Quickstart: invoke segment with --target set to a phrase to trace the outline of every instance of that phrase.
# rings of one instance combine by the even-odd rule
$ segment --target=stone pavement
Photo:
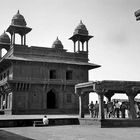
[[[140,128],[135,128],[137,127],[131,128],[99,128],[92,125],[66,125],[64,126],[57,126],[39,127],[25,127],[7,128],[1,128],[0,131],[0,135],[1,136],[1,131],[2,130],[7,131],[11,133],[17,134],[18,138],[17,140],[25,140],[25,136],[26,137],[28,138],[26,140],[30,139],[39,140],[139,140],[140,138]],[[19,134],[20,136],[24,136],[24,138],[19,138]],[[6,140],[8,139],[2,139],[0,136],[0,139],[1,140]],[[7,140],[12,140],[9,136],[9,139]],[[13,139],[15,140],[17,139]]]

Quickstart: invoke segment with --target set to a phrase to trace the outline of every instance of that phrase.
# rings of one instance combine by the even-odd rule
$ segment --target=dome
[[[0,37],[0,43],[10,44],[10,39],[7,33],[4,31],[4,32]]]
[[[63,48],[62,42],[57,38],[59,37],[57,37],[52,46],[52,48],[60,49],[64,49]]]
[[[11,24],[12,25],[25,26],[27,25],[25,19],[19,12],[19,9],[17,13],[17,14],[13,16]]]
[[[86,27],[81,20],[78,26],[77,26],[74,32],[74,36],[75,34],[79,34],[88,35],[88,31]]]

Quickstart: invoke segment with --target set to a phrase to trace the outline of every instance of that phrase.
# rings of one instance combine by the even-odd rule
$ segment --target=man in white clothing
[[[49,121],[46,115],[45,115],[43,119],[43,123],[44,125],[48,125],[49,123]]]

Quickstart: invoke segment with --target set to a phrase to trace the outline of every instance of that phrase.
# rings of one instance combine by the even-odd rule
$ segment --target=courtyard
[[[96,127],[93,125],[67,125],[63,126],[58,126],[40,127],[21,127],[5,128],[1,128],[0,131],[0,140],[28,140],[32,139],[37,140],[123,140],[131,140],[133,139],[138,140],[140,137],[140,128],[135,127],[131,128],[100,128]]]

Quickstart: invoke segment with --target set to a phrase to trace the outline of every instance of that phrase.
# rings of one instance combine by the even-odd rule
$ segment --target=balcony
[[[12,78],[14,79],[7,79],[14,82],[21,82],[35,84],[51,84],[55,85],[55,84],[60,85],[64,84],[62,85],[74,85],[85,81],[77,80],[70,80],[56,79],[43,79],[45,80],[38,78],[30,78],[24,77],[26,78],[17,77]],[[8,81],[6,79],[3,80]]]

